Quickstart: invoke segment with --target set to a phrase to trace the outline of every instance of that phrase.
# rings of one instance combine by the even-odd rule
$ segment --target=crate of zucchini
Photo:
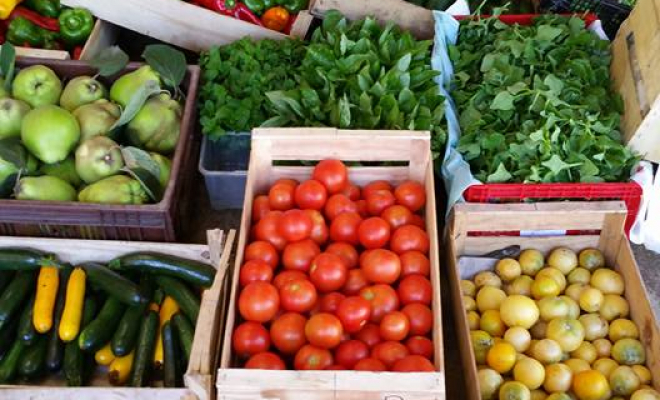
[[[116,73],[126,62],[100,65],[100,69],[80,62],[21,59],[17,64],[20,71],[13,80],[13,88],[5,94],[2,119],[9,122],[1,126],[3,200],[0,200],[0,234],[19,236],[54,236],[74,238],[174,241],[180,216],[186,204],[180,198],[194,162],[191,152],[196,111],[195,107],[199,69],[195,67],[186,68],[184,55],[164,46],[154,46],[145,51],[145,59],[155,67],[132,64]],[[164,68],[163,59],[179,59],[177,69]],[[117,61],[128,60],[114,51],[109,58]],[[171,95],[159,90],[173,85]],[[99,71],[112,76],[93,78]],[[164,71],[176,71],[176,78]]]
[[[0,382],[3,395],[12,399],[128,398],[169,400],[186,398],[211,399],[217,337],[213,328],[220,325],[221,301],[226,265],[234,239],[234,231],[225,237],[221,231],[210,231],[208,245],[196,245],[44,239],[0,237],[0,274],[2,287],[0,313]]]

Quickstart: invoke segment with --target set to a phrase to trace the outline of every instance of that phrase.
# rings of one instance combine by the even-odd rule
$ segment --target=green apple
[[[119,106],[105,99],[101,99],[89,104],[82,105],[75,110],[73,114],[77,119],[79,123],[81,131],[81,141],[100,135],[108,135],[111,127],[119,118],[121,114],[121,110]]]
[[[102,84],[92,77],[86,76],[79,76],[68,82],[64,89],[60,98],[60,106],[69,111],[72,112],[79,107],[107,97],[107,90]]]
[[[30,106],[23,101],[10,98],[2,98],[0,101],[0,139],[12,137],[20,137],[22,122],[24,117],[30,110]]]
[[[39,170],[42,174],[57,177],[67,182],[73,186],[77,187],[81,185],[82,181],[76,171],[74,158],[71,155],[64,160],[60,162],[52,164],[43,164]]]
[[[137,205],[146,203],[149,199],[148,196],[138,181],[124,175],[115,175],[96,182],[83,189],[78,195],[79,201],[89,203]]]
[[[15,99],[22,100],[34,108],[44,105],[56,105],[59,101],[62,90],[62,83],[52,69],[42,65],[36,65],[21,70],[16,76],[13,83],[12,94]]]
[[[46,105],[35,109],[29,112],[24,118],[21,130],[21,138],[24,145],[33,155],[46,164],[50,164],[62,161],[67,158],[78,142],[80,138],[80,129],[76,118],[70,113],[62,108],[52,105]]]
[[[75,201],[77,194],[75,189],[67,182],[57,177],[45,175],[37,177],[27,177],[21,178],[16,188],[15,193],[16,199],[21,200],[59,201]]]
[[[133,72],[124,75],[114,82],[110,90],[110,99],[125,108],[135,93],[148,81],[157,81],[160,85],[160,77],[150,66],[146,65]]]
[[[180,131],[182,109],[180,104],[167,93],[163,93],[149,99],[144,105],[131,122],[127,125],[126,134],[130,142],[136,146],[152,151],[164,154],[169,154],[173,152],[179,139]]]
[[[81,179],[89,184],[96,182],[104,178],[117,174],[125,164],[122,155],[121,150],[118,144],[106,136],[95,136],[83,142],[77,149],[75,153],[75,160],[76,170]]]

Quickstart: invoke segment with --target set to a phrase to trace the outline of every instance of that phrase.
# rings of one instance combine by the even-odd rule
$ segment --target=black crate
[[[588,11],[596,13],[602,22],[604,31],[612,41],[613,40],[620,26],[631,12],[631,7],[619,3],[615,0],[542,0],[540,4],[542,11],[556,13],[562,13],[583,12]]]

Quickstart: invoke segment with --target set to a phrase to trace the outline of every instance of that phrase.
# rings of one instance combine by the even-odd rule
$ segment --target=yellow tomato
[[[595,249],[586,249],[581,251],[579,255],[579,265],[591,271],[605,266],[605,262],[603,254],[599,250]]]
[[[524,353],[530,347],[531,341],[531,336],[528,330],[521,327],[512,327],[507,330],[504,335],[504,340],[509,343],[515,348],[518,353]]]
[[[476,298],[476,302],[478,310],[482,313],[488,310],[499,310],[502,302],[507,297],[504,291],[498,288],[491,286],[483,286],[478,292]]]
[[[500,316],[500,312],[496,310],[486,310],[481,316],[480,320],[479,329],[489,333],[492,337],[502,337],[506,331],[506,327]]]
[[[608,380],[611,374],[619,365],[613,360],[609,358],[601,358],[593,362],[592,369],[596,370],[602,373]]]
[[[623,279],[620,274],[613,270],[604,268],[600,268],[595,270],[592,274],[590,282],[591,286],[600,290],[604,294],[608,294],[623,295],[625,286]]]
[[[519,382],[512,382],[505,382],[500,389],[499,400],[531,400],[531,392],[526,386]]]
[[[492,286],[498,288],[500,288],[502,285],[501,279],[494,273],[490,271],[482,271],[475,276],[474,281],[477,289],[481,288],[485,286]]]
[[[583,360],[590,364],[594,362],[597,358],[598,354],[594,345],[584,340],[577,349],[570,353],[571,357]]]
[[[617,342],[618,340],[626,338],[637,339],[639,338],[639,332],[637,326],[631,320],[625,319],[618,319],[611,322],[609,328],[609,339],[613,342]]]
[[[519,257],[519,263],[521,267],[522,273],[529,276],[535,276],[538,272],[544,265],[544,258],[543,254],[539,251],[534,249],[527,249],[522,251]]]
[[[608,381],[600,372],[593,370],[588,370],[575,374],[572,385],[573,391],[579,400],[608,400],[611,396],[611,392]]]
[[[508,297],[507,297],[502,301],[499,309],[501,317],[505,324],[510,327],[518,326],[529,329],[539,320],[539,309],[535,302],[530,298],[520,295],[513,295]]]
[[[528,357],[526,357],[518,361],[515,365],[513,371],[513,376],[515,380],[523,384],[531,390],[539,388],[543,383],[545,379],[545,367],[538,361]]]
[[[601,291],[595,288],[591,287],[587,287],[580,293],[579,304],[581,309],[588,313],[598,312],[604,300],[604,296]]]
[[[591,341],[602,338],[604,338],[607,336],[609,329],[609,324],[598,314],[594,313],[592,314],[585,314],[579,317],[579,321],[582,325],[584,329],[585,333],[585,339]]]
[[[576,350],[584,340],[585,334],[584,328],[578,320],[563,318],[561,319],[554,319],[548,323],[547,334],[548,339],[556,341],[564,352],[570,352]]]
[[[502,374],[509,372],[514,367],[516,360],[516,356],[517,354],[515,349],[511,344],[504,342],[498,343],[492,346],[488,351],[486,360],[489,367]]]
[[[478,381],[482,400],[491,400],[495,399],[499,389],[503,382],[503,378],[499,373],[492,369],[488,368],[485,368],[478,371]]]
[[[570,390],[573,377],[573,372],[567,365],[560,363],[554,363],[556,364],[546,365],[545,378],[543,386],[546,391],[550,393],[557,393],[566,392]]]
[[[465,296],[474,297],[476,293],[476,286],[472,281],[468,280],[461,280],[460,284],[462,293]]]
[[[619,366],[609,375],[609,382],[612,392],[616,395],[625,396],[629,396],[637,390],[638,390],[641,385],[640,379],[631,367],[627,366]]]

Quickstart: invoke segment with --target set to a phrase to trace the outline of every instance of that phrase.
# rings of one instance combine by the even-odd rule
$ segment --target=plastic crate
[[[575,12],[583,12],[588,11],[596,13],[602,22],[604,30],[610,39],[614,39],[620,26],[630,13],[632,9],[628,6],[619,3],[615,0],[542,0],[540,5],[542,10],[546,12],[560,13]]]
[[[210,140],[207,136],[204,137],[201,149],[199,165],[199,171],[204,177],[205,183],[212,208],[216,210],[233,209],[239,209],[243,207],[249,160],[250,155],[251,135],[248,131],[244,133],[231,133],[221,137],[215,141]]]
[[[188,204],[185,194],[191,191],[187,186],[192,183],[191,174],[194,170],[193,138],[196,118],[196,102],[200,71],[198,66],[189,66],[182,85],[186,98],[181,124],[180,138],[175,150],[172,162],[171,178],[160,202],[155,204],[137,205],[109,205],[74,202],[27,201],[8,199],[0,199],[0,235],[11,236],[56,237],[107,240],[130,240],[168,242],[176,241],[176,232],[180,230],[181,218]],[[67,79],[83,75],[94,76],[97,72],[96,68],[90,66],[85,62],[48,60],[29,58],[23,58],[17,61],[17,67],[22,68],[34,65],[45,65],[53,69],[60,78]],[[100,79],[108,85],[121,75],[139,68],[143,64],[131,63],[127,68],[116,76],[108,79]]]
[[[642,187],[633,181],[628,183],[559,183],[533,184],[495,184],[473,185],[464,192],[465,201],[476,203],[509,203],[555,201],[560,200],[587,201],[596,201],[617,200],[625,202],[628,212],[625,227],[626,234],[628,234],[638,214],[642,198]]]

